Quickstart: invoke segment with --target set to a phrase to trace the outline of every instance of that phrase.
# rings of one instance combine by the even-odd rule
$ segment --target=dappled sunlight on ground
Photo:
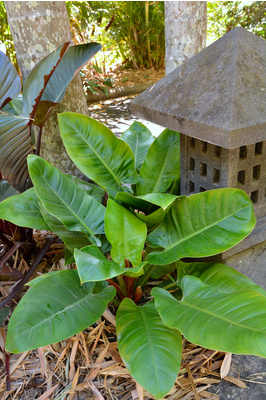
[[[136,117],[137,116],[132,116],[131,111],[130,102],[136,95],[124,97],[113,99],[109,99],[97,102],[97,103],[88,105],[89,112],[89,116],[101,122],[108,127],[118,136],[119,136],[136,120],[144,124],[151,132],[155,136],[157,136],[163,131],[164,127],[152,123]]]

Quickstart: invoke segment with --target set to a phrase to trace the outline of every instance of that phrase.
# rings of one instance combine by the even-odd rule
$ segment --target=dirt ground
[[[125,69],[119,68],[114,71],[106,75],[109,76],[114,79],[114,83],[115,87],[119,87],[127,85],[140,84],[157,81],[164,77],[165,75],[165,71],[163,70],[139,70]]]

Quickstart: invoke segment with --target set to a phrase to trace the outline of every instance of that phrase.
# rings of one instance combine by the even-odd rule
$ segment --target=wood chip
[[[16,369],[25,358],[29,352],[27,351],[23,353],[22,354],[12,367],[10,370],[10,377],[13,374]]]
[[[72,382],[71,386],[68,400],[73,400],[73,398],[75,394],[75,390],[78,382],[79,374],[80,371],[79,367],[78,367],[75,375]]]
[[[60,384],[57,384],[51,388],[45,393],[36,399],[39,400],[49,400],[49,396],[54,392],[59,385]]]
[[[142,387],[137,383],[136,384],[136,389],[138,394],[139,400],[144,400],[144,391]]]
[[[187,363],[186,367],[188,374],[189,379],[191,384],[192,390],[195,396],[195,398],[196,400],[200,400],[200,398],[197,392],[195,383],[194,383],[191,371],[188,364]]]
[[[78,339],[74,337],[73,339],[72,337],[73,343],[73,344],[70,357],[70,366],[69,375],[69,379],[71,382],[74,378],[75,374],[75,361],[77,350],[79,343]]]
[[[88,384],[91,389],[96,396],[98,400],[105,400],[101,393],[99,391],[92,382],[89,382]]]
[[[38,352],[41,365],[41,375],[47,379],[48,379],[48,375],[46,361],[44,350],[44,347],[40,348],[38,348]]]

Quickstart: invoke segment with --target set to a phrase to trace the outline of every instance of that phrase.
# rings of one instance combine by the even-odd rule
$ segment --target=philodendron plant
[[[67,176],[38,156],[28,156],[28,168],[34,187],[21,194],[13,196],[0,203],[0,217],[23,226],[53,231],[64,241],[67,251],[66,262],[76,262],[76,269],[67,269],[42,275],[30,282],[31,287],[19,303],[10,319],[6,342],[6,350],[15,354],[63,340],[81,331],[98,320],[115,296],[118,349],[126,367],[136,381],[158,399],[164,397],[172,388],[180,368],[182,344],[182,335],[188,340],[204,347],[225,352],[266,356],[266,292],[245,276],[225,265],[216,263],[185,262],[181,259],[211,256],[231,248],[247,236],[255,226],[254,210],[248,196],[241,190],[232,188],[212,190],[185,197],[177,194],[179,178],[179,137],[177,132],[166,129],[155,139],[144,126],[136,122],[118,139],[107,127],[88,117],[73,113],[61,113],[58,118],[63,141],[69,155],[78,168],[95,184],[83,182],[71,176]],[[157,280],[162,276],[168,276],[150,292],[147,285],[150,277]]]

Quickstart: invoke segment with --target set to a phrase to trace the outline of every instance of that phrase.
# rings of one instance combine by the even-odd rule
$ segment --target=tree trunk
[[[182,63],[202,50],[206,45],[207,17],[207,2],[203,1],[165,1],[165,45],[166,49],[165,60],[165,64],[166,74],[170,73]]]
[[[40,61],[63,43],[68,41],[72,41],[72,36],[65,2],[61,1],[52,1],[34,2],[36,1],[10,2],[5,1],[5,5],[8,17],[9,26],[12,34],[23,81],[31,69]],[[65,111],[70,111],[87,114],[87,105],[83,90],[80,76],[78,75],[69,86],[62,103],[55,107],[45,125],[43,130],[41,150],[41,156],[66,173],[74,174],[82,178],[82,175],[69,158],[66,152],[61,139],[58,127],[57,118],[57,113]]]

